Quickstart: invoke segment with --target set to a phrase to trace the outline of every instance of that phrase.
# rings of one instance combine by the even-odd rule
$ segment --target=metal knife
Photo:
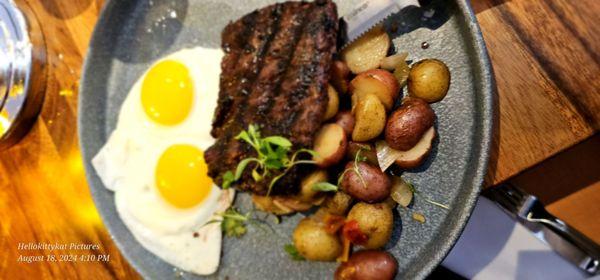
[[[343,45],[344,47],[360,37],[368,31],[384,21],[385,19],[407,7],[412,6],[420,7],[418,0],[365,0],[355,7],[356,8],[342,18],[345,28],[343,36],[344,38]]]

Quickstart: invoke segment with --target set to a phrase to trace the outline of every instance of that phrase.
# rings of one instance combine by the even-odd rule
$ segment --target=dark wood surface
[[[7,151],[0,152],[0,279],[40,278],[83,279],[137,278],[136,273],[121,256],[102,223],[91,199],[83,170],[76,132],[77,88],[82,63],[94,25],[103,2],[99,0],[62,1],[58,0],[18,0],[30,4],[40,20],[47,40],[50,77],[41,116],[32,130],[21,143]],[[591,136],[600,126],[600,69],[598,56],[600,52],[599,24],[600,0],[515,0],[511,1],[491,0],[474,0],[473,4],[490,52],[498,85],[499,116],[492,157],[486,185],[491,185],[502,181]],[[110,255],[110,261],[74,262],[17,262],[18,256],[53,255],[71,255]],[[18,250],[19,242],[72,243],[98,244],[99,250]],[[556,204],[558,209],[570,209],[569,204]],[[577,197],[591,197],[584,194]]]

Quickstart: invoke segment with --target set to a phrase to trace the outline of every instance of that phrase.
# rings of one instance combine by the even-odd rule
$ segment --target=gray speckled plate
[[[452,82],[448,96],[442,102],[432,105],[438,116],[437,125],[439,137],[431,156],[423,168],[405,174],[421,192],[432,199],[449,205],[451,210],[445,210],[427,203],[417,197],[413,209],[426,214],[427,223],[420,224],[412,220],[410,213],[404,210],[397,211],[395,233],[387,249],[395,255],[399,263],[399,278],[423,278],[443,259],[460,234],[470,214],[480,189],[486,168],[493,120],[493,79],[483,40],[467,0],[447,1],[439,0],[432,3],[424,10],[410,9],[386,22],[393,32],[396,50],[409,52],[409,59],[438,58],[446,62],[451,69]],[[112,193],[104,187],[90,163],[92,158],[104,144],[115,126],[120,106],[133,83],[154,60],[179,49],[198,45],[215,47],[219,45],[220,31],[228,22],[272,1],[250,0],[209,1],[195,0],[130,0],[126,1],[108,1],[97,25],[86,60],[79,102],[79,133],[88,179],[96,205],[113,238],[125,256],[145,278],[165,279],[176,278],[173,268],[143,249],[124,226],[116,212]],[[217,274],[207,277],[211,279],[295,279],[331,279],[336,263],[294,262],[288,258],[282,248],[290,239],[291,232],[302,214],[286,217],[280,225],[275,225],[276,235],[251,228],[246,236],[240,239],[225,239],[221,265]],[[340,16],[349,11],[355,1],[338,1]],[[240,195],[236,203],[246,209],[250,203],[247,195]],[[431,46],[427,49],[420,49],[424,40]],[[184,278],[200,278],[189,274],[183,274]]]

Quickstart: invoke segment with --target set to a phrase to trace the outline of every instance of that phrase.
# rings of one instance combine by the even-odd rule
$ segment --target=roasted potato
[[[324,211],[327,213],[335,215],[344,216],[348,211],[353,200],[351,196],[341,191],[337,191],[333,196],[327,197],[321,206],[319,211]]]
[[[342,189],[348,194],[357,199],[366,202],[371,203],[383,201],[389,196],[391,187],[391,181],[387,174],[383,173],[378,167],[369,164],[365,162],[358,162],[355,167],[355,162],[349,162],[345,168],[341,184]]]
[[[362,202],[359,202],[352,207],[347,217],[347,221],[356,220],[362,232],[367,236],[367,240],[365,244],[359,244],[368,249],[374,249],[383,247],[389,240],[391,236],[393,228],[393,214],[391,208],[385,203],[370,204]]]
[[[324,120],[328,120],[334,117],[337,113],[339,109],[339,98],[338,94],[336,90],[333,86],[329,85],[327,90],[328,94],[328,102],[326,111],[324,116]]]
[[[395,102],[399,95],[399,89],[400,89],[398,81],[393,74],[385,70],[379,69],[374,69],[362,73],[356,76],[350,83],[350,92],[354,95],[358,95],[359,97],[370,94],[373,94],[378,97],[385,107],[387,111],[391,110]]]
[[[351,72],[347,65],[341,61],[337,60],[332,63],[330,71],[330,82],[340,94],[347,94],[349,87],[349,77]]]
[[[450,72],[447,66],[442,61],[435,59],[425,59],[414,64],[410,71],[408,79],[408,90],[410,95],[416,97],[421,98],[430,103],[436,102],[442,100],[446,95],[448,91],[450,83]]]
[[[300,184],[300,192],[298,195],[299,200],[303,202],[312,203],[310,204],[317,205],[320,201],[322,202],[323,197],[323,193],[312,189],[313,185],[320,182],[328,182],[328,175],[326,171],[321,169],[319,169],[312,172],[304,178],[302,180]]]
[[[407,97],[403,101],[399,109],[392,113],[388,119],[385,129],[385,139],[389,146],[394,149],[403,151],[407,151],[414,147],[419,141],[427,130],[433,126],[435,119],[435,114],[428,103],[419,98]]]
[[[325,226],[314,219],[307,217],[300,221],[293,233],[293,242],[299,253],[306,259],[316,261],[333,261],[342,253],[342,246],[338,236],[327,232]]]
[[[347,262],[340,264],[335,273],[335,280],[390,280],[394,279],[398,268],[397,260],[388,252],[376,250],[366,250],[353,253]]]
[[[433,143],[433,141],[436,135],[434,126],[428,129],[414,147],[407,151],[401,151],[395,161],[395,164],[401,168],[406,169],[410,169],[415,168],[421,165],[427,158],[431,150]]]
[[[379,136],[384,130],[386,122],[386,113],[384,105],[381,102],[374,94],[369,94],[359,98],[354,109],[354,113],[356,121],[352,135],[352,141],[365,142],[373,139]]]
[[[351,111],[341,111],[336,115],[335,119],[335,123],[336,123],[342,127],[346,133],[348,137],[351,137],[355,124],[355,118]]]
[[[346,133],[342,127],[335,123],[331,123],[323,126],[316,135],[314,145],[314,150],[316,153],[314,160],[319,167],[328,167],[338,163],[343,159],[347,148],[347,140]]]
[[[369,70],[378,68],[382,59],[386,57],[391,44],[390,37],[381,26],[370,31],[362,36],[357,40],[353,42],[343,50],[341,55],[342,59],[347,65],[353,73],[357,74]]]
[[[369,143],[364,143],[349,141],[346,156],[346,160],[353,161],[356,157],[356,155],[359,150],[361,151],[360,153],[361,157],[365,157],[367,163],[377,167],[378,163],[377,154],[375,148]]]

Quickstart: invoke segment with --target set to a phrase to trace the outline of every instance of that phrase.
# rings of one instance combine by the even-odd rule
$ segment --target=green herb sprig
[[[215,219],[211,220],[204,225],[205,226],[209,224],[221,222],[221,229],[224,234],[228,237],[234,237],[238,238],[246,234],[247,230],[247,225],[252,225],[264,230],[266,229],[260,224],[265,222],[253,217],[253,212],[251,211],[245,214],[241,213],[239,210],[234,207],[229,207],[226,211],[222,213],[216,214],[223,219]]]
[[[368,159],[360,154],[362,150],[369,150],[369,147],[360,147],[355,155],[354,162],[354,166],[351,168],[345,169],[339,177],[338,176],[337,184],[333,184],[328,182],[320,182],[316,183],[311,187],[313,191],[328,192],[336,192],[338,191],[344,176],[348,172],[355,172],[359,178],[364,187],[367,188],[366,182],[364,178],[360,172],[358,167],[358,163],[365,161]]]
[[[449,206],[446,205],[432,200],[424,196],[420,191],[416,190],[416,189],[412,183],[407,180],[403,179],[408,186],[411,192],[416,196],[418,196],[427,202],[431,204],[447,210],[449,210]]]
[[[234,138],[237,140],[242,140],[252,146],[258,156],[246,158],[239,162],[236,168],[235,172],[227,171],[223,176],[223,188],[229,188],[235,182],[240,179],[244,171],[250,163],[256,163],[251,173],[253,179],[258,183],[268,177],[275,171],[283,171],[271,179],[268,189],[267,196],[271,193],[273,187],[278,180],[282,177],[294,166],[300,164],[315,164],[315,160],[298,160],[300,154],[305,153],[315,157],[316,153],[308,149],[300,149],[296,151],[290,156],[292,145],[291,141],[284,137],[280,136],[274,136],[262,137],[257,126],[250,124],[247,130],[241,132]]]
[[[288,254],[292,260],[299,261],[304,261],[305,259],[299,252],[296,247],[292,244],[286,244],[284,247],[285,252],[288,253]]]

